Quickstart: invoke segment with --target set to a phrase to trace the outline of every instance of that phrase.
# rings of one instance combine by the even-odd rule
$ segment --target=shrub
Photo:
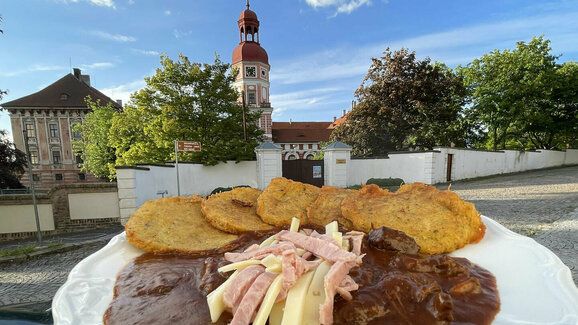
[[[373,184],[377,185],[382,188],[396,187],[400,187],[401,185],[405,183],[403,179],[397,178],[371,178],[365,183],[368,184]]]

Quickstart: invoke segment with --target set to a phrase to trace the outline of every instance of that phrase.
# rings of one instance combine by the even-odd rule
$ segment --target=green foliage
[[[405,183],[403,179],[397,178],[371,178],[365,183],[368,184],[374,184],[379,186],[383,188],[388,187],[394,187],[394,186],[398,187]]]
[[[251,186],[245,185],[239,185],[241,186],[227,187],[218,187],[211,191],[210,195],[216,194],[218,193],[227,192],[232,190],[235,188],[248,188]]]
[[[105,156],[99,152],[94,160],[98,160],[98,166],[86,167],[91,172],[106,173],[112,179],[115,174],[114,165],[133,165],[147,163],[163,163],[174,159],[174,141],[179,139],[202,142],[202,151],[197,153],[179,153],[179,160],[195,162],[212,165],[229,160],[239,161],[254,158],[254,149],[262,137],[262,132],[256,124],[261,112],[246,112],[247,140],[244,139],[243,126],[243,111],[237,101],[239,95],[232,86],[236,76],[229,66],[216,58],[213,64],[192,63],[186,56],[180,55],[178,60],[174,61],[165,56],[161,56],[161,67],[157,69],[153,76],[145,78],[146,86],[132,95],[130,103],[120,112],[112,112],[107,116],[94,117],[102,122],[103,130],[108,128],[105,133],[90,129],[83,130],[83,134],[96,133],[92,138],[97,138],[110,149]],[[90,159],[89,152],[85,152],[86,159]]]
[[[495,149],[523,149],[527,148],[562,149],[576,142],[577,111],[576,106],[578,102],[577,90],[578,70],[575,63],[557,64],[558,57],[551,53],[550,41],[542,37],[535,37],[528,43],[518,42],[514,50],[495,50],[475,60],[467,66],[458,68],[459,74],[463,77],[469,93],[471,102],[466,115],[473,124],[478,123],[478,131],[477,146]]]
[[[36,251],[36,246],[32,245],[25,245],[20,247],[5,249],[1,249],[0,252],[0,257],[7,257],[23,255],[27,255]]]
[[[82,123],[73,125],[73,132],[77,132],[81,134],[81,138],[73,141],[73,149],[82,159],[81,170],[92,174],[98,177],[107,177],[114,180],[115,150],[109,144],[109,134],[112,124],[112,120],[116,113],[116,109],[110,104],[103,106],[97,101],[96,102],[87,97],[86,102],[91,111],[85,118]]]
[[[446,145],[463,142],[465,131],[459,120],[466,93],[461,78],[443,64],[433,63],[428,59],[418,60],[414,52],[403,49],[394,52],[387,48],[382,58],[374,58],[371,66],[361,85],[355,93],[358,103],[347,116],[346,122],[340,125],[332,132],[331,139],[342,141],[353,146],[352,154],[356,156],[374,156],[383,155],[392,150],[400,150],[410,148],[425,148],[430,149],[437,145]]]
[[[331,143],[330,141],[320,141],[318,144],[318,146],[319,150],[315,153],[313,159],[311,160],[324,160],[324,151],[323,151],[327,146],[327,145]]]
[[[6,136],[7,132],[4,130],[0,130],[0,189],[15,189],[24,188],[19,179],[24,173],[27,166],[27,159],[25,153],[16,148],[12,142]]]

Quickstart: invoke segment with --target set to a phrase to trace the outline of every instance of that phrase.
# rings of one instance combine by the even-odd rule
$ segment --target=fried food
[[[263,222],[257,214],[257,200],[262,191],[252,188],[240,188],[233,188],[233,190],[212,195],[207,199],[202,202],[202,210],[209,223],[218,229],[229,233],[233,233],[237,234],[252,231],[266,231],[272,229],[273,227]]]
[[[226,251],[235,247],[238,236],[223,232],[211,226],[201,212],[202,197],[196,196],[192,197],[173,197],[147,201],[132,215],[125,227],[127,238],[131,244],[147,252],[160,254],[169,253],[197,255]]]
[[[291,219],[295,217],[300,219],[302,224],[307,224],[307,209],[316,199],[319,194],[320,189],[312,185],[301,183],[281,177],[279,178],[274,178],[269,185],[258,198],[257,205],[257,213],[264,222],[276,226],[286,226],[291,224]]]
[[[478,242],[484,236],[485,228],[480,216],[473,204],[462,200],[458,195],[450,191],[440,191],[434,187],[419,183],[403,185],[397,192],[392,193],[382,189],[375,185],[367,185],[355,194],[347,196],[342,202],[341,209],[343,216],[350,221],[354,229],[366,232],[384,226],[401,231],[413,238],[421,248],[420,253],[430,254],[449,253],[470,243]]]
[[[341,204],[344,198],[357,192],[356,190],[346,189],[329,186],[323,186],[317,198],[312,205],[307,208],[307,215],[309,224],[322,227],[331,222],[336,220],[342,226],[346,228],[351,228],[351,223],[343,217],[341,210]]]

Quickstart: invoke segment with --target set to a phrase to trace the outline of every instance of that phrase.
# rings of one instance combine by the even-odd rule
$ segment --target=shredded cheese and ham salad
[[[233,313],[232,325],[264,325],[268,322],[272,325],[316,324],[329,325],[333,323],[333,312],[334,298],[337,293],[348,301],[352,299],[351,292],[360,288],[349,275],[351,269],[360,266],[362,262],[361,245],[364,233],[354,231],[343,234],[339,232],[337,221],[327,225],[325,235],[309,229],[299,230],[299,219],[293,218],[290,230],[282,230],[259,245],[252,245],[243,252],[237,253],[225,253],[224,259],[232,263],[218,269],[222,273],[234,271],[224,283],[207,296],[212,322],[217,322],[223,312],[227,311]]]

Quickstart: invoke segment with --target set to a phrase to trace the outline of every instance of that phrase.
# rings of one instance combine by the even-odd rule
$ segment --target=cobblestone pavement
[[[37,258],[25,261],[8,264],[0,264],[0,306],[23,303],[27,303],[45,301],[50,301],[60,286],[65,282],[69,272],[76,264],[105,245],[106,241],[101,242],[81,247],[75,250],[59,253],[47,255]]]
[[[481,213],[499,222],[513,231],[533,238],[556,253],[572,270],[575,282],[578,282],[578,207],[578,167],[554,169],[454,183],[451,188],[466,199],[474,202]],[[84,246],[76,250],[44,256],[40,258],[17,263],[0,265],[0,306],[11,304],[51,300],[56,291],[64,282],[71,268],[81,260],[104,246],[105,242]]]
[[[454,183],[451,188],[465,199],[473,202],[481,213],[497,221],[511,230],[534,239],[554,252],[571,269],[574,281],[578,285],[578,166],[538,171]]]

